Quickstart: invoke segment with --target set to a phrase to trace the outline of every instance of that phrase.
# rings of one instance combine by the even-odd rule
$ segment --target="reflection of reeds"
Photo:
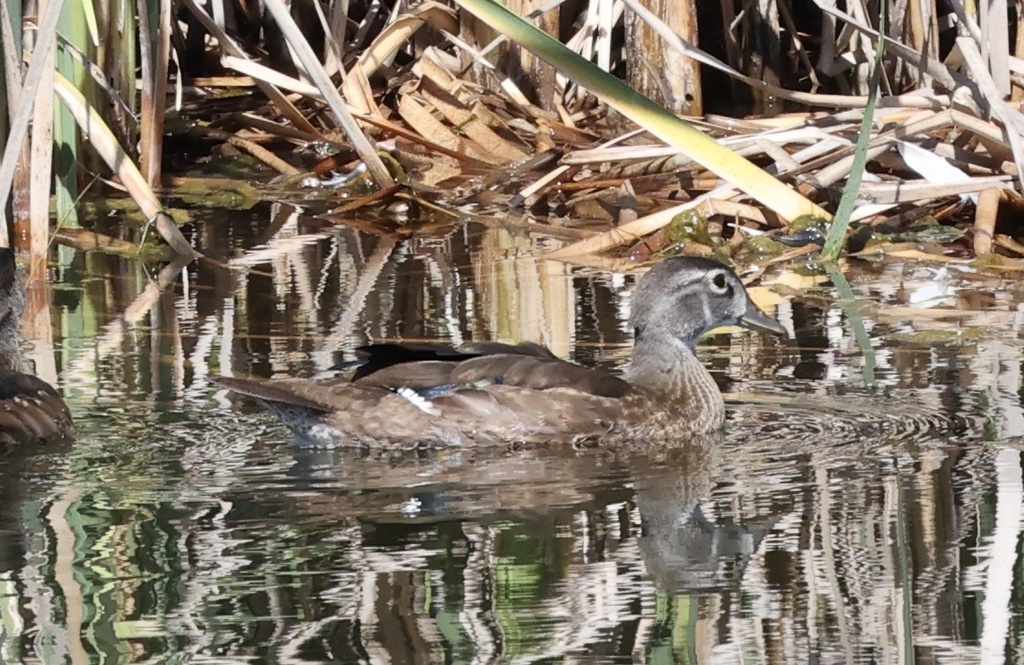
[[[1019,586],[1020,451],[909,427],[906,432],[863,425],[922,416],[991,418],[991,436],[1020,435],[1019,352],[1010,321],[991,312],[971,312],[936,326],[1002,322],[993,337],[953,348],[906,345],[888,336],[924,321],[891,323],[868,311],[865,322],[881,350],[877,374],[890,395],[854,395],[856,350],[841,309],[825,299],[802,296],[790,311],[802,339],[798,350],[770,352],[749,336],[715,359],[748,391],[751,377],[770,378],[803,353],[827,365],[828,373],[798,385],[786,382],[805,412],[765,402],[760,419],[738,410],[722,442],[672,457],[670,451],[632,450],[625,458],[603,450],[455,451],[368,456],[356,452],[293,452],[249,417],[230,419],[210,404],[199,361],[251,353],[249,330],[274,338],[272,372],[312,353],[327,352],[353,338],[435,333],[544,341],[562,355],[570,351],[578,330],[618,332],[621,316],[611,293],[599,288],[579,299],[568,268],[515,258],[528,244],[499,229],[468,239],[368,240],[345,230],[306,243],[264,240],[250,255],[248,277],[230,285],[223,266],[202,261],[183,295],[160,289],[177,278],[92,280],[90,289],[132,282],[119,317],[106,291],[92,291],[63,319],[62,330],[87,330],[90,345],[76,352],[65,375],[86,420],[102,418],[105,428],[139,440],[117,441],[111,450],[86,437],[77,442],[71,459],[43,458],[60,482],[10,489],[25,471],[4,473],[4,514],[29,535],[15,565],[3,571],[5,637],[26,645],[77,626],[87,644],[75,647],[122,658],[142,637],[166,637],[166,643],[145,642],[152,655],[170,652],[240,659],[257,651],[298,659],[311,653],[371,653],[391,661],[576,658],[583,653],[631,654],[636,660],[897,662],[911,649],[937,662],[976,662],[1018,639],[1011,614],[1020,602],[1005,592]],[[118,394],[132,380],[155,389],[170,375],[172,396]],[[968,617],[982,606],[980,646],[966,633]],[[153,413],[167,405],[188,427],[175,429]],[[151,315],[148,346],[130,328]],[[278,303],[297,303],[312,329]],[[997,307],[1016,306],[1006,292],[996,292]],[[677,556],[686,545],[715,555]],[[695,526],[692,509],[698,506],[706,522]],[[938,370],[957,369],[945,385]]]
[[[64,384],[80,396],[101,393],[101,383],[98,370],[115,352],[122,351],[126,340],[131,338],[129,328],[138,324],[151,312],[163,293],[174,284],[190,257],[180,257],[175,261],[167,264],[161,270],[112,321],[104,325],[94,334],[91,346],[86,349],[69,351],[67,363],[63,372]],[[149,357],[137,359],[148,361],[152,365],[140,368],[139,376],[145,376],[151,379],[150,385],[156,388],[161,367],[159,350],[163,344],[158,344],[151,348]],[[110,314],[104,302],[98,302],[88,311],[96,313],[95,319],[86,323],[94,326],[105,316]],[[157,315],[153,331],[158,340],[168,331],[162,330]],[[166,325],[172,331],[176,326],[178,317],[174,316]],[[78,328],[83,323],[79,320],[77,327],[68,322],[67,328]],[[179,356],[174,363],[178,364],[183,361]]]
[[[480,307],[489,328],[481,332],[481,339],[490,338],[512,342],[531,341],[545,344],[559,356],[567,357],[572,349],[575,329],[575,299],[570,270],[564,263],[534,259],[535,247],[527,235],[516,235],[503,228],[489,228],[484,231],[478,246],[479,255],[474,263],[475,283],[481,302]]]
[[[83,644],[83,629],[86,623],[87,609],[82,587],[75,577],[76,548],[77,540],[74,525],[76,521],[73,511],[81,497],[81,489],[69,488],[51,504],[47,517],[54,536],[54,581],[59,589],[61,598],[65,608],[63,634],[61,649],[72,665],[81,665],[89,662],[89,658]]]
[[[948,654],[950,662],[977,662],[977,652],[948,633],[959,611],[946,596],[923,595],[905,584],[900,561],[913,562],[916,577],[936,572],[965,538],[963,527],[949,532],[941,523],[965,497],[956,491],[941,494],[934,511],[924,511],[910,498],[925,478],[941,481],[934,473],[883,476],[886,464],[867,459],[839,469],[825,457],[805,460],[805,485],[753,480],[707,492],[706,485],[731,472],[735,462],[719,467],[626,463],[642,491],[602,494],[599,481],[573,503],[555,502],[532,518],[499,482],[486,491],[490,464],[516,464],[503,455],[464,466],[463,487],[449,495],[474,497],[451,514],[462,526],[400,517],[396,509],[417,496],[444,495],[450,476],[442,473],[431,486],[421,484],[430,460],[421,459],[418,486],[404,489],[405,480],[390,477],[396,462],[343,454],[320,470],[343,479],[338,486],[311,488],[298,495],[269,488],[247,498],[248,507],[226,500],[255,478],[196,466],[184,498],[200,519],[167,519],[138,510],[151,490],[110,492],[79,478],[75,508],[94,517],[76,529],[59,529],[60,510],[49,518],[58,539],[56,555],[38,549],[34,560],[61,564],[31,572],[42,583],[21,588],[23,593],[59,589],[58,604],[68,604],[77,592],[68,585],[74,568],[113,575],[119,584],[80,584],[81,604],[119,608],[114,615],[67,617],[68,629],[84,635],[102,635],[101,622],[120,617],[122,638],[168,635],[182,641],[177,648],[197,655],[220,649],[276,648],[295,657],[312,647],[345,650],[348,642],[391,662],[456,649],[484,661],[519,659],[525,662],[611,649],[643,659],[664,650],[676,658],[730,654],[752,663],[801,662],[816,654],[829,661],[856,662],[870,653],[895,663],[913,640],[917,648]],[[660,501],[683,514],[694,499],[714,523],[749,524],[774,513],[774,524],[744,571],[738,568],[733,583],[699,592],[668,586],[668,577],[651,578],[651,549],[637,544],[673,527],[671,520],[652,519],[647,509]],[[188,561],[182,593],[154,596],[139,567],[149,571],[160,561],[145,558],[143,534],[181,546],[160,564],[175,568]],[[585,488],[604,456],[549,458],[548,480]],[[909,536],[929,527],[944,537],[896,545],[900,519]],[[963,594],[962,566],[942,571],[947,594]],[[95,520],[106,511],[144,521],[116,529]],[[692,495],[674,495],[671,478],[693,472]],[[403,545],[387,543],[386,534],[392,527],[407,535]],[[492,525],[482,523],[498,506],[507,517]],[[911,625],[901,619],[904,603],[914,608]],[[977,570],[976,581],[995,580],[992,574]],[[266,514],[259,525],[252,522],[252,510]],[[37,599],[28,606],[42,612],[47,606]],[[999,497],[997,514],[1011,504]],[[972,493],[971,483],[954,485]],[[868,477],[880,484],[862,487]]]
[[[25,290],[25,306],[20,322],[19,329],[23,339],[32,341],[27,357],[34,365],[32,372],[51,385],[59,385],[56,363],[50,307],[50,291],[45,283],[37,278],[29,280]]]

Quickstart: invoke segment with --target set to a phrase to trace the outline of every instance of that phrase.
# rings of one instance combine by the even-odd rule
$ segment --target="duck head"
[[[633,294],[630,320],[637,341],[652,338],[671,338],[681,342],[692,349],[701,335],[716,328],[727,325],[738,325],[763,332],[783,336],[787,334],[782,325],[762,311],[754,304],[741,281],[732,270],[715,260],[696,257],[675,257],[658,264],[642,277]]]

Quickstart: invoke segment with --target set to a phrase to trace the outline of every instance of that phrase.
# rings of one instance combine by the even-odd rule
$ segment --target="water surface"
[[[815,272],[769,270],[757,298],[795,334],[788,343],[739,332],[711,336],[699,351],[729,396],[732,412],[724,435],[657,449],[458,450],[392,454],[297,449],[286,430],[256,407],[212,387],[209,375],[313,376],[376,340],[534,340],[581,362],[617,368],[628,358],[630,274],[531,259],[546,242],[506,228],[446,227],[425,238],[364,234],[277,209],[197,225],[193,237],[207,255],[161,293],[137,262],[59,249],[52,283],[26,317],[26,349],[40,375],[61,385],[79,424],[78,440],[28,453],[7,451],[0,469],[0,661],[60,663],[587,662],[789,663],[1024,662],[1024,544],[1022,526],[1021,287],[998,277],[951,268],[943,299],[918,303],[938,283],[935,266],[851,264],[851,295]]]

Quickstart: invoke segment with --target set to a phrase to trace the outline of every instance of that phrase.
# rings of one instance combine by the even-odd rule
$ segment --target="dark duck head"
[[[65,438],[73,433],[73,425],[71,415],[66,404],[54,388],[36,376],[24,372],[18,326],[25,302],[25,292],[18,281],[14,253],[9,248],[0,248],[0,445],[13,445],[40,442]]]
[[[476,343],[453,349],[436,345],[373,345],[359,349],[364,365],[355,375],[315,381],[303,380],[260,381],[216,376],[213,382],[254,398],[307,440],[319,445],[359,445],[405,447],[483,444],[578,442],[582,440],[635,441],[675,440],[709,432],[722,425],[725,404],[715,382],[693,352],[699,336],[719,326],[736,324],[784,336],[784,327],[755,307],[738,277],[724,265],[710,259],[679,257],[658,264],[641,278],[633,296],[631,322],[636,332],[635,356],[623,376],[566,362],[537,344]]]

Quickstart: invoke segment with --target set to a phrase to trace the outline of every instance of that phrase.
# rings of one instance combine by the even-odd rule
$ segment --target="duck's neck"
[[[647,389],[670,401],[682,402],[689,414],[719,422],[724,416],[724,401],[715,381],[696,356],[692,347],[677,338],[666,335],[643,335],[637,339],[632,360],[625,372],[625,378],[631,383]]]
[[[15,326],[0,325],[0,371],[5,370],[22,371],[22,357],[20,347],[20,336]]]
[[[16,281],[14,274],[14,267],[5,263],[0,268],[0,370],[9,371],[22,371],[21,337],[18,329],[20,316],[24,308],[25,296],[24,288]]]

